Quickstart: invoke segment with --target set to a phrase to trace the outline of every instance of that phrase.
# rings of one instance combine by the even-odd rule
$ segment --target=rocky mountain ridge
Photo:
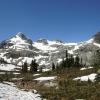
[[[39,67],[50,68],[53,61],[56,65],[56,63],[60,63],[65,56],[65,51],[68,50],[68,53],[71,54],[75,55],[79,55],[79,57],[83,59],[83,63],[89,65],[91,65],[92,60],[91,58],[96,50],[100,49],[100,32],[96,33],[92,38],[87,41],[82,42],[78,43],[65,43],[59,40],[51,41],[50,41],[46,39],[40,39],[35,42],[34,42],[30,39],[27,38],[23,33],[19,32],[14,36],[9,39],[5,40],[0,43],[0,58],[2,58],[9,63],[12,64],[20,66],[21,66],[26,60],[29,65],[31,63],[32,59],[36,59],[36,60],[39,65]]]

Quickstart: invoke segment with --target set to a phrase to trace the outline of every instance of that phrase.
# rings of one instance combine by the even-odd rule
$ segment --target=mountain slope
[[[83,60],[83,63],[89,65],[91,64],[91,58],[96,50],[100,49],[100,42],[99,44],[100,36],[100,32],[99,32],[90,39],[87,41],[82,42],[78,43],[63,43],[62,41],[58,40],[51,41],[44,39],[40,39],[35,42],[34,42],[30,39],[27,38],[23,33],[19,32],[14,36],[9,39],[5,40],[0,43],[0,58],[2,58],[9,63],[12,64],[20,66],[21,66],[26,60],[29,65],[31,63],[32,59],[36,59],[36,60],[39,65],[39,67],[50,68],[53,61],[56,65],[57,61],[58,63],[63,59],[61,58],[65,58],[65,52],[67,49],[69,54],[73,54],[74,56],[78,54],[80,58],[84,59]]]

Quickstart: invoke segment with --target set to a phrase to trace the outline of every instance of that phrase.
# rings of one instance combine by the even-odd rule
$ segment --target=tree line
[[[78,55],[76,55],[76,57],[73,56],[72,54],[68,54],[68,51],[66,50],[66,54],[65,55],[66,55],[66,57],[62,59],[62,61],[59,64],[58,63],[55,65],[54,62],[52,63],[52,70],[58,69],[57,70],[64,69],[64,68],[70,68],[70,67],[82,67],[83,65],[82,65],[82,58],[80,59]],[[30,66],[28,66],[27,62],[24,62],[24,64],[22,65],[22,70],[21,70],[23,73],[27,73],[27,72],[33,73],[38,71],[38,66],[39,66],[36,62],[36,60],[32,60]],[[28,67],[30,67],[30,70],[28,71]],[[42,69],[41,69],[42,70]],[[42,71],[41,72],[42,72]]]
[[[57,62],[56,66],[53,61],[52,66],[52,70],[57,69],[67,68],[74,67],[82,67],[83,66],[82,62],[82,58],[78,58],[80,57],[77,55],[75,57],[71,54],[68,54],[68,51],[66,49],[66,57],[62,59],[62,60],[59,65]]]

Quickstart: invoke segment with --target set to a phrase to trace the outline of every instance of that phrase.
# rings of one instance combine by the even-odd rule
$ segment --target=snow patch
[[[73,54],[73,50],[68,50],[69,55],[70,54]]]
[[[96,43],[93,43],[94,45],[100,47],[100,44]]]
[[[45,45],[42,43],[33,42],[35,43],[32,45],[38,49],[45,51],[50,51],[51,50],[52,51],[57,49],[57,48],[49,46],[50,45]]]
[[[25,57],[24,57],[22,61],[23,62],[27,62],[29,65],[33,59],[34,60],[33,58]]]
[[[0,72],[0,74],[5,74],[5,72]]]
[[[85,76],[78,77],[73,79],[74,80],[86,81],[90,80],[90,81],[94,82],[97,74],[95,73]]]
[[[18,88],[14,87],[13,88],[13,84],[8,82],[4,82],[6,83],[0,83],[0,99],[3,100],[43,100],[39,97],[41,96],[38,94],[32,93],[30,90],[29,92],[20,90]]]
[[[13,74],[15,75],[19,75],[21,73],[14,72]]]
[[[94,39],[92,38],[87,41],[85,42],[88,43],[93,43]]]
[[[93,68],[94,67],[86,67],[88,68],[84,67],[79,70],[85,70]]]
[[[58,62],[59,63],[63,60],[59,58],[58,60],[57,58]]]
[[[54,44],[59,45],[60,45],[64,44],[57,41],[51,41],[47,40],[48,44],[51,45],[56,45]]]
[[[62,45],[69,46],[74,46],[78,44],[76,43],[65,43]]]
[[[40,74],[35,74],[32,76],[38,76],[42,74]]]
[[[16,81],[21,80],[24,78],[12,78],[12,80],[18,80]]]
[[[76,45],[73,50],[74,51],[79,49],[79,45]]]
[[[0,70],[10,71],[14,71],[15,68],[19,68],[19,66],[11,65],[13,64],[1,64],[0,66]]]
[[[40,77],[36,79],[33,80],[42,81],[46,81],[53,80],[57,78],[57,76],[54,76],[50,77]]]

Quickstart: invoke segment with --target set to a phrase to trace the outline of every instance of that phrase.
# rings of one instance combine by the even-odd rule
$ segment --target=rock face
[[[41,39],[37,40],[38,43],[42,43],[46,45],[47,44],[48,44],[47,40],[45,39]]]
[[[53,61],[56,65],[56,63],[61,63],[59,62],[63,59],[61,58],[65,58],[65,51],[68,50],[68,53],[73,54],[75,57],[78,54],[80,58],[84,59],[83,60],[83,63],[88,65],[92,64],[93,56],[96,51],[96,50],[100,49],[100,32],[99,32],[90,39],[90,40],[79,43],[63,43],[62,41],[58,40],[51,41],[44,39],[40,39],[35,42],[34,42],[30,39],[27,38],[23,33],[19,32],[13,37],[7,40],[2,41],[0,44],[0,58],[4,58],[8,63],[10,63],[18,65],[22,65],[23,63],[23,62],[27,61],[28,64],[30,64],[32,60],[32,59],[36,59],[36,60],[40,67],[42,66],[48,68],[48,67],[50,68]]]
[[[100,32],[97,32],[94,36],[94,40],[95,42],[100,44]]]

